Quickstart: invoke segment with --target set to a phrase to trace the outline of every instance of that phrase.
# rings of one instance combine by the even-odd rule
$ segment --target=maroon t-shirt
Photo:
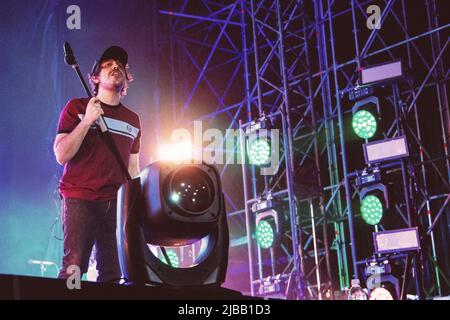
[[[59,187],[61,193],[64,198],[76,198],[94,201],[110,200],[117,197],[117,190],[127,180],[113,154],[103,140],[98,129],[93,125],[88,131],[78,151],[73,158],[66,163]],[[128,168],[130,154],[139,153],[141,132],[139,116],[135,113],[121,104],[113,106],[102,103],[102,108],[104,112],[104,117],[111,135],[124,162]],[[69,133],[78,125],[85,114],[89,98],[71,99],[64,108],[60,116],[57,133]]]

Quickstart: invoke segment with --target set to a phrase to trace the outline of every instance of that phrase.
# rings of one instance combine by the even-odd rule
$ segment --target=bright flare
[[[268,163],[270,159],[270,145],[268,141],[264,139],[256,139],[258,140],[251,141],[248,146],[249,159],[251,164],[258,165],[262,165]]]
[[[188,161],[192,160],[192,147],[190,142],[184,141],[179,143],[173,144],[169,144],[161,145],[158,150],[158,160],[163,161],[179,162]]]

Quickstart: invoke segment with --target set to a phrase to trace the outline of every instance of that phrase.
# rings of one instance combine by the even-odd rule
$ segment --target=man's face
[[[106,89],[112,90],[116,90],[121,88],[124,84],[126,80],[125,68],[119,61],[112,59],[101,62],[100,67],[100,72],[97,78],[100,86]]]

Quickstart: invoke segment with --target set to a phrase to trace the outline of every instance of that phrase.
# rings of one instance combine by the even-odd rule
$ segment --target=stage
[[[208,286],[191,288],[173,288],[128,286],[115,284],[81,281],[81,289],[67,289],[66,280],[13,275],[0,275],[0,300],[33,300],[37,299],[42,300],[109,300],[187,300],[259,300],[256,298],[242,295],[240,292],[225,288]]]

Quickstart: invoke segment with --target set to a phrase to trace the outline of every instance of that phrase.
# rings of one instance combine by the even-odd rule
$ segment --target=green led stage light
[[[363,220],[367,223],[371,225],[375,225],[379,223],[381,221],[383,214],[383,207],[382,203],[379,198],[374,195],[369,195],[365,197],[364,197],[361,203],[361,212]]]
[[[166,252],[171,263],[172,267],[177,268],[179,267],[179,259],[177,253],[172,250],[167,250]],[[165,258],[164,255],[161,254],[160,259],[163,263],[168,264],[168,263]]]
[[[377,128],[377,123],[375,118],[373,114],[368,111],[364,110],[360,110],[354,114],[352,121],[352,127],[354,131],[357,136],[363,139],[368,139],[374,136],[376,132]]]
[[[260,220],[256,228],[256,230],[255,234],[258,245],[262,248],[266,249],[272,247],[274,243],[275,238],[275,234],[274,227],[268,220]]]
[[[269,141],[267,139],[259,138],[255,139],[257,140],[252,140],[248,142],[247,152],[248,152],[250,163],[258,166],[267,164],[270,160],[271,149]]]

